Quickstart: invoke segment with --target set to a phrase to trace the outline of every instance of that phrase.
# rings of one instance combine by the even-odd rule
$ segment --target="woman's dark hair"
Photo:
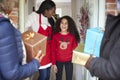
[[[56,7],[55,3],[51,0],[46,0],[42,2],[39,8],[36,12],[39,14],[42,14],[40,13],[44,14],[45,10],[49,10],[53,8],[57,8]]]
[[[61,31],[60,26],[61,21],[62,19],[66,19],[68,22],[68,29],[69,33],[70,33],[76,38],[77,42],[80,42],[80,36],[75,23],[73,19],[71,17],[67,16],[64,16],[60,18],[56,21],[55,29],[53,33],[53,35]]]

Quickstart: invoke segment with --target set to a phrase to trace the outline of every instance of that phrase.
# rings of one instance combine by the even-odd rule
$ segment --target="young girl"
[[[65,66],[66,76],[66,80],[72,80],[73,68],[73,64],[71,63],[73,51],[77,46],[80,41],[79,33],[78,33],[75,23],[71,17],[67,16],[63,16],[63,17],[59,19],[56,23],[55,31],[53,35],[52,42],[52,59],[53,69],[56,73],[56,80],[62,80],[62,76],[63,66]]]

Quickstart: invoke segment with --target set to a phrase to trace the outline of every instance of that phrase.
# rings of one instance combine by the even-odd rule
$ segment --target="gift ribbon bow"
[[[29,32],[31,33],[26,34],[26,36],[25,40],[29,40],[29,39],[34,37],[35,34],[33,32]]]

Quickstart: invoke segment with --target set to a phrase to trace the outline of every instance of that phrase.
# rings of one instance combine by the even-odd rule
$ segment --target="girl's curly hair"
[[[61,31],[60,26],[61,21],[62,19],[66,19],[68,22],[68,32],[70,33],[76,38],[77,42],[80,42],[80,36],[75,23],[73,19],[69,16],[64,16],[60,18],[56,21],[55,30],[53,31],[53,35]]]

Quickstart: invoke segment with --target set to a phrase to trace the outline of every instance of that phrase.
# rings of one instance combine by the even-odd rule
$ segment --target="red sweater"
[[[43,65],[41,66],[49,64],[51,61],[51,53],[50,55],[51,49],[50,50],[51,46],[51,40],[52,28],[48,26],[46,30],[44,30],[41,26],[38,32],[39,33],[43,34],[43,35],[47,36],[47,40],[46,49],[46,54],[41,61],[41,63],[39,64]]]
[[[42,65],[40,66],[44,66],[47,65],[51,63],[51,41],[52,31],[52,27],[48,25],[47,26],[46,30],[45,28],[44,30],[43,26],[41,26],[41,24],[40,25],[38,32],[39,33],[43,34],[43,35],[47,36],[47,40],[46,49],[46,54],[43,58],[40,63]],[[39,16],[40,18],[39,17],[40,21],[40,24],[41,22],[42,18],[41,20],[41,15]]]
[[[76,40],[73,35],[69,33],[65,35],[60,34],[62,33],[58,33],[54,35],[52,39],[52,63],[53,65],[56,64],[56,61],[62,62],[71,61],[72,59],[72,55],[73,51],[77,46],[78,44]]]

